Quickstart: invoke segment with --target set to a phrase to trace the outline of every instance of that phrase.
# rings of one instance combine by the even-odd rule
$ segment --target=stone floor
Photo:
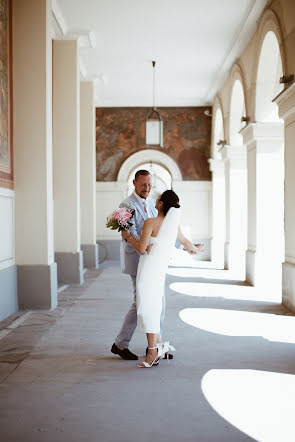
[[[252,440],[282,442],[295,440],[293,428],[293,414],[295,398],[295,316],[281,305],[266,301],[267,294],[260,294],[253,288],[232,279],[228,272],[202,269],[170,269],[167,279],[167,306],[165,336],[176,348],[174,360],[149,369],[137,369],[135,361],[125,361],[110,353],[110,348],[131,301],[131,282],[128,276],[122,275],[116,262],[106,262],[100,269],[86,272],[84,286],[70,286],[59,295],[59,307],[53,311],[34,312],[23,321],[14,327],[7,321],[0,328],[5,333],[0,341],[0,442],[85,442],[145,442],[149,441],[172,442],[235,442]],[[146,346],[144,334],[136,331],[130,349],[141,356]]]

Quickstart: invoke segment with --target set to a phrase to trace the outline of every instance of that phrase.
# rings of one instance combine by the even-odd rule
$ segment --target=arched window
[[[171,189],[172,183],[172,178],[170,172],[160,164],[150,162],[148,163],[142,163],[132,170],[129,176],[128,181],[128,194],[131,194],[134,189],[133,182],[136,171],[142,169],[148,170],[151,174],[152,180],[152,189],[150,193],[150,196],[155,199],[160,195],[167,189]]]

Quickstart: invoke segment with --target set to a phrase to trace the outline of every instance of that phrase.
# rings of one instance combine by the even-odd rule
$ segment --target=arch
[[[238,79],[241,83],[244,97],[245,108],[245,112],[248,116],[249,109],[246,91],[246,87],[245,76],[243,70],[239,64],[235,63],[232,68],[230,74],[230,82],[231,92],[233,89],[234,84]]]
[[[224,140],[225,138],[224,127],[224,119],[221,100],[220,99],[218,95],[215,101],[213,107],[212,130],[212,140],[211,153],[211,157],[215,159],[221,159],[221,155],[219,151],[219,146],[217,146],[217,144],[220,140]]]
[[[163,152],[157,150],[151,149],[145,149],[131,155],[125,160],[120,169],[117,178],[118,181],[122,181],[126,182],[129,177],[131,172],[138,166],[144,163],[147,163],[151,161],[158,164],[167,169],[171,176],[173,181],[182,181],[182,175],[180,170],[176,162],[169,156]]]
[[[230,101],[229,126],[229,143],[233,145],[243,145],[243,139],[239,131],[245,126],[245,122],[241,122],[241,117],[247,115],[245,98],[244,79],[242,71],[240,67],[236,64],[233,68],[231,74],[231,96]]]
[[[255,68],[253,71],[254,78],[252,83],[255,87],[254,107],[255,121],[271,121],[278,120],[276,104],[272,103],[273,98],[285,87],[279,84],[279,78],[283,73],[287,73],[287,63],[285,53],[286,53],[282,35],[281,27],[278,19],[275,13],[269,9],[263,15],[260,22],[257,35],[256,62]],[[264,80],[267,76],[267,81]]]
[[[282,62],[280,54],[279,45],[276,36],[273,31],[268,31],[265,36],[261,49],[258,65],[256,83],[255,106],[255,120],[260,122],[271,121],[277,121],[279,120],[277,104],[272,101],[274,97],[278,95],[282,91],[283,87],[279,82],[279,78],[283,75]]]

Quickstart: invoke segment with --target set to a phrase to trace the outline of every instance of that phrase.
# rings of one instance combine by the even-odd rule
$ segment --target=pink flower
[[[132,218],[134,213],[133,209],[126,207],[122,207],[124,208],[119,208],[114,211],[107,219],[107,227],[109,227],[113,230],[117,228],[120,232],[120,230],[129,228],[132,224],[131,225],[130,221]]]

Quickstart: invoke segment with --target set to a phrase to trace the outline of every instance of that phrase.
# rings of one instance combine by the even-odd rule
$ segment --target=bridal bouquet
[[[132,226],[131,220],[134,216],[135,210],[127,206],[124,207],[120,208],[119,208],[114,211],[107,219],[106,223],[106,227],[107,227],[113,230],[118,230],[119,232],[122,230],[127,229]]]

